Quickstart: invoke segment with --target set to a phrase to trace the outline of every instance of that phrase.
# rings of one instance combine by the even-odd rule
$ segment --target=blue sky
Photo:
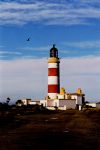
[[[38,98],[44,97],[46,94],[47,78],[47,74],[45,73],[43,78],[41,78],[42,72],[47,72],[47,67],[46,62],[49,55],[49,50],[52,46],[52,44],[56,44],[56,45],[59,50],[59,56],[61,59],[62,64],[61,85],[64,85],[67,90],[73,92],[76,88],[81,86],[86,94],[88,99],[95,100],[100,100],[100,93],[99,95],[100,87],[100,69],[99,65],[100,59],[100,1],[98,0],[47,0],[0,0],[0,59],[1,65],[0,69],[1,73],[1,97],[11,96],[13,98],[20,96],[24,97],[28,97],[37,98],[38,93],[35,90],[35,86],[33,87],[30,79],[37,82],[35,73],[34,72],[31,74],[31,70],[36,66],[35,71],[38,75],[38,78],[42,80],[41,82],[39,81],[37,88],[41,87],[42,82],[43,80],[45,84],[43,89],[39,91],[40,95]],[[39,69],[36,63],[40,63],[40,59],[43,65]],[[26,76],[26,71],[29,71],[32,76]],[[29,87],[28,89],[20,85],[27,85],[29,82]],[[23,71],[23,78],[27,79],[28,81],[21,79],[22,73]],[[30,41],[28,42],[25,40],[30,36]],[[26,64],[26,68],[24,70],[22,64]],[[69,73],[65,74],[64,67],[67,72],[67,69]],[[6,87],[11,86],[11,90]],[[14,82],[20,80],[23,82]],[[78,64],[82,63],[79,67]],[[28,67],[31,65],[33,68]],[[16,73],[16,69],[18,73],[20,74]],[[8,67],[9,65],[9,71]]]

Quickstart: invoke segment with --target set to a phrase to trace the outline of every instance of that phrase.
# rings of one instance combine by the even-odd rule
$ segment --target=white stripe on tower
[[[48,63],[48,68],[58,68],[57,63]]]
[[[48,85],[53,85],[51,84],[57,85],[58,83],[58,77],[56,76],[50,76],[49,74],[48,79]]]

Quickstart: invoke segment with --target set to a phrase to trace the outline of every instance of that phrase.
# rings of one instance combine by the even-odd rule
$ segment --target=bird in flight
[[[30,41],[30,36],[29,38],[25,41]]]

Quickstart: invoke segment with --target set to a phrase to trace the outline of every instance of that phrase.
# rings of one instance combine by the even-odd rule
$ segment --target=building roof
[[[74,93],[66,93],[66,95],[71,95],[71,96],[73,95],[82,96],[80,95],[84,96],[86,94],[82,94]]]

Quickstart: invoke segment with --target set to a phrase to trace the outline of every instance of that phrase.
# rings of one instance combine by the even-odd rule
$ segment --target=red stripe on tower
[[[56,68],[48,68],[48,76],[57,76],[58,74],[58,69]]]
[[[48,93],[58,93],[58,85],[48,85]]]

